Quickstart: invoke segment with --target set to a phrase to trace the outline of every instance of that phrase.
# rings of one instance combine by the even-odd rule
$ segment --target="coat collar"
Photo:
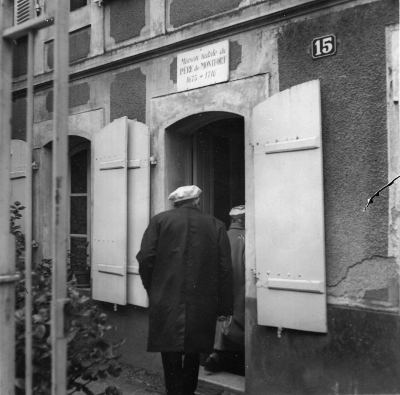
[[[178,207],[175,208],[178,209],[183,209],[181,208],[191,209],[198,210],[199,212],[199,208],[196,207],[189,203],[188,204],[184,204]]]
[[[230,229],[237,229],[244,230],[244,228],[241,224],[237,223],[232,223],[229,228]]]

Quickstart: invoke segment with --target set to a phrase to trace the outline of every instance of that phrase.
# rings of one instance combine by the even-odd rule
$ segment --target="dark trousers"
[[[164,372],[166,391],[167,389],[167,395],[193,395],[197,387],[198,381],[199,365],[200,357],[199,353],[168,352],[161,352]]]

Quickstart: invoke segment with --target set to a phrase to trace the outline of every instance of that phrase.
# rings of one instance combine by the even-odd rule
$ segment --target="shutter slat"
[[[255,144],[254,149],[255,201],[255,247],[257,271],[259,275],[257,290],[258,323],[264,325],[319,332],[327,332],[326,315],[325,264],[323,190],[320,105],[320,92],[319,81],[310,81],[274,95],[254,108],[252,123]]]
[[[16,0],[14,8],[14,18],[15,24],[20,24],[30,19],[30,1],[32,0]]]

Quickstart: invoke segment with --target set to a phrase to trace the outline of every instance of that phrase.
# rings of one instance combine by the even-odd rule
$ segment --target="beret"
[[[236,217],[240,216],[245,215],[245,205],[234,206],[230,211],[229,214],[231,217]]]
[[[178,188],[169,195],[168,199],[174,202],[174,203],[177,202],[185,200],[192,199],[199,197],[202,192],[200,188],[195,185],[191,185],[187,186],[183,186]]]

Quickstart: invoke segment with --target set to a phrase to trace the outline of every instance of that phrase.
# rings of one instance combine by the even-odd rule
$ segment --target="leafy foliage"
[[[25,241],[24,236],[21,230],[21,225],[18,224],[18,220],[22,218],[22,211],[26,208],[19,201],[15,201],[10,207],[10,233],[15,236],[16,248],[16,254],[17,258],[21,257],[24,251],[25,247]]]
[[[107,322],[107,316],[94,301],[89,298],[85,293],[77,288],[74,278],[67,283],[67,293],[68,301],[65,307],[65,313],[64,317],[67,342],[67,388],[68,394],[81,393],[89,395],[95,395],[90,389],[90,384],[94,381],[112,376],[117,377],[121,372],[121,365],[115,351],[123,342],[115,343],[108,341],[105,335],[112,327]],[[51,303],[52,295],[51,288],[52,284],[51,273],[52,264],[51,260],[44,260],[35,266],[32,276],[32,334],[33,356],[32,366],[33,374],[33,394],[38,395],[46,395],[51,393]],[[24,394],[25,360],[25,298],[27,291],[25,286],[24,263],[22,256],[17,262],[20,278],[16,287],[16,380],[17,394]],[[23,208],[19,205],[13,205],[11,209],[11,217],[10,222],[11,232],[16,236],[18,249],[18,237],[23,236],[15,220],[21,218],[20,212]],[[101,394],[110,394],[119,395],[120,391],[116,388],[110,386]],[[22,249],[19,253],[20,257],[23,250],[23,244]]]

